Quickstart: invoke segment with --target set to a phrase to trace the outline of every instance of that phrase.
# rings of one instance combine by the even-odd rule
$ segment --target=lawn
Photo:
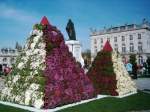
[[[0,112],[29,112],[29,111],[17,108],[15,108],[13,107],[0,104]]]
[[[98,100],[94,101],[84,104],[83,104],[69,108],[59,111],[60,112],[124,112],[134,110],[150,110],[150,94],[144,93],[139,91],[138,94],[132,95],[128,97],[122,98],[117,98],[111,97],[105,98]],[[14,108],[9,106],[5,106],[0,104],[0,112],[27,112],[26,110],[22,110],[17,108]]]
[[[145,93],[141,92],[138,92],[138,94],[132,95],[128,97],[123,98],[119,99],[121,98],[117,98],[111,97],[111,98],[109,97],[94,101],[87,103],[88,104],[83,104],[73,107],[62,110],[59,112],[125,112],[133,110],[150,110],[150,94]]]

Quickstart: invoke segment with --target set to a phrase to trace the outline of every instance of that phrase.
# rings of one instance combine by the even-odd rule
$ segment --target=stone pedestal
[[[84,61],[81,54],[81,45],[79,41],[75,40],[68,40],[66,41],[65,42],[68,47],[69,47],[69,51],[72,52],[72,53],[76,60],[77,61],[81,63],[82,67],[84,66]]]

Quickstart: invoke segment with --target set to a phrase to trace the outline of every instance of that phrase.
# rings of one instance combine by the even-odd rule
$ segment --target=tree
[[[82,53],[82,56],[84,60],[85,66],[83,67],[88,68],[89,68],[89,67],[91,63],[91,51],[88,49],[86,50]]]
[[[136,60],[136,55],[135,54],[131,54],[130,57],[130,62],[132,65],[132,72],[134,76],[133,78],[137,79],[137,70],[138,68]]]
[[[135,64],[136,62],[136,55],[135,54],[131,54],[129,58],[129,60],[131,64]]]
[[[150,74],[150,57],[148,57],[146,61],[147,62],[148,74]]]

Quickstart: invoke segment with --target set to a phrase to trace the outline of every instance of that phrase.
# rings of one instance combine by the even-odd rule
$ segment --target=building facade
[[[16,58],[18,54],[18,50],[16,49],[7,48],[4,48],[0,49],[0,71],[4,71],[2,70],[6,67],[12,67],[12,66],[15,62]]]
[[[112,27],[107,29],[105,27],[103,30],[99,31],[91,31],[90,37],[91,41],[91,54],[92,60],[93,60],[99,50],[100,51],[103,47],[104,45],[107,40],[109,41],[113,49],[113,50],[117,51],[122,55],[123,61],[125,61],[129,59],[129,55],[134,54],[136,54],[138,64],[141,64],[146,61],[147,57],[149,57],[150,55],[150,26],[149,22],[144,19],[142,23],[140,24],[128,24],[116,27]]]

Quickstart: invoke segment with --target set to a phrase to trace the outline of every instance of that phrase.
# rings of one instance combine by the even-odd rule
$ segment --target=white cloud
[[[9,6],[5,4],[0,4],[0,17],[9,19],[14,20],[20,22],[36,22],[37,20],[37,18],[36,18],[30,13],[23,10],[14,8]]]

